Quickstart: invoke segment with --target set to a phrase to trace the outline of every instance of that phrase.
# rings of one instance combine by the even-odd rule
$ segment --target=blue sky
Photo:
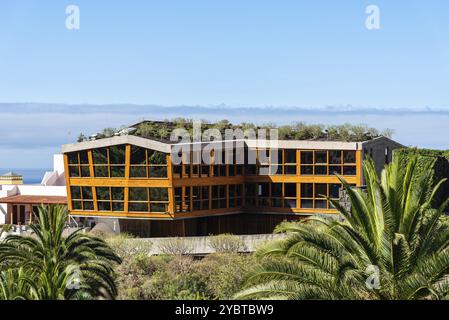
[[[443,110],[449,107],[449,3],[445,0],[389,0],[241,1],[200,1],[46,0],[3,0],[0,4],[0,102],[40,102],[40,112],[30,115],[21,108],[0,112],[0,118],[23,123],[17,127],[9,123],[0,129],[1,146],[10,150],[0,158],[0,167],[38,167],[50,165],[48,153],[57,150],[67,139],[69,130],[91,132],[109,124],[116,126],[135,117],[151,117],[144,108],[139,112],[123,112],[90,111],[86,108],[81,115],[68,107],[62,112],[48,112],[45,103],[90,104],[133,104],[167,106],[215,106],[224,104],[230,107],[315,108],[350,106],[361,109],[373,107],[385,110],[400,108],[404,111],[428,107]],[[395,121],[401,117],[380,113],[378,118],[367,118],[362,114],[349,118],[351,122],[366,122],[381,127],[394,125],[399,138],[407,143],[430,147],[445,147],[447,143],[431,138],[410,125],[425,126],[419,121]],[[81,11],[81,30],[70,31],[65,28],[65,7],[70,4],[77,4]],[[380,6],[381,30],[365,29],[365,9],[370,3]],[[306,120],[327,123],[348,119],[324,114],[316,118],[304,116]],[[438,130],[432,123],[446,118],[432,113],[425,117],[430,130]],[[257,120],[287,122],[275,112]],[[36,131],[45,129],[53,136],[39,135],[39,141],[35,140]],[[158,117],[171,114],[160,109]]]

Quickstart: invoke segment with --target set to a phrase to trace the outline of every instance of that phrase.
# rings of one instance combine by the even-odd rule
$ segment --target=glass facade
[[[352,186],[361,184],[357,151],[352,150],[246,149],[243,163],[237,163],[239,156],[233,152],[208,150],[207,161],[203,161],[204,152],[193,152],[178,165],[170,164],[170,154],[133,145],[117,145],[66,154],[66,161],[70,199],[71,211],[93,215],[97,212],[101,215],[144,217],[154,215],[171,217],[175,214],[183,215],[233,212],[240,210],[247,212],[259,211],[302,213],[335,212],[328,198],[339,199],[340,182],[335,174],[342,175]],[[256,163],[250,163],[249,159],[254,159]]]

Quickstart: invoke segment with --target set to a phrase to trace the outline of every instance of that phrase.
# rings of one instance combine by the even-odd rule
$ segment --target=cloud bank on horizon
[[[349,123],[356,124],[363,123],[377,128],[381,130],[387,128],[393,129],[395,133],[393,138],[404,145],[430,148],[449,149],[447,138],[441,131],[449,121],[449,109],[433,109],[429,108],[413,109],[398,109],[362,108],[347,106],[315,108],[277,107],[228,107],[223,105],[217,106],[176,106],[168,107],[153,105],[82,105],[9,103],[0,105],[0,118],[2,122],[2,129],[0,133],[0,145],[2,152],[0,159],[0,168],[49,168],[52,164],[52,155],[59,152],[62,144],[73,143],[81,132],[87,135],[97,132],[106,127],[119,127],[145,118],[159,120],[183,117],[196,119],[215,120],[227,119],[234,123],[247,122],[263,123],[272,122],[281,125],[301,121],[308,123],[337,124]]]

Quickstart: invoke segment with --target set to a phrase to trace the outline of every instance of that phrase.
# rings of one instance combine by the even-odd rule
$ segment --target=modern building
[[[67,205],[66,189],[63,154],[54,155],[54,166],[53,171],[45,173],[40,184],[11,184],[0,179],[0,224],[25,225],[31,223],[37,219],[37,209],[39,205],[56,204]],[[19,176],[22,182],[22,177],[18,175],[8,175],[14,177]]]
[[[363,186],[362,161],[368,155],[374,160],[379,171],[392,159],[392,150],[404,146],[385,137],[379,137],[360,142],[279,140],[275,142],[245,139],[223,142],[220,155],[214,150],[210,152],[211,163],[195,160],[203,158],[193,152],[179,164],[172,164],[172,158],[180,144],[135,136],[131,134],[125,134],[63,146],[69,212],[78,220],[113,221],[120,231],[148,237],[209,235],[228,232],[238,234],[271,233],[276,225],[284,220],[296,220],[308,215],[318,214],[335,215],[335,211],[325,197],[338,200],[341,185],[335,173],[339,174],[353,186]],[[239,143],[244,145],[246,155],[243,163],[236,162],[236,154],[225,150],[235,149]],[[226,163],[214,160],[230,156],[235,159]],[[252,154],[257,160],[250,163],[248,154]],[[207,143],[200,143],[202,153]]]

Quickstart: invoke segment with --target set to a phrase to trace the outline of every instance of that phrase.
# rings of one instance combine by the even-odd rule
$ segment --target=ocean
[[[52,169],[29,169],[11,168],[13,169],[7,168],[0,168],[0,175],[2,175],[8,172],[13,172],[23,176],[24,183],[27,184],[37,184],[41,183],[43,177],[46,171],[52,171]]]

